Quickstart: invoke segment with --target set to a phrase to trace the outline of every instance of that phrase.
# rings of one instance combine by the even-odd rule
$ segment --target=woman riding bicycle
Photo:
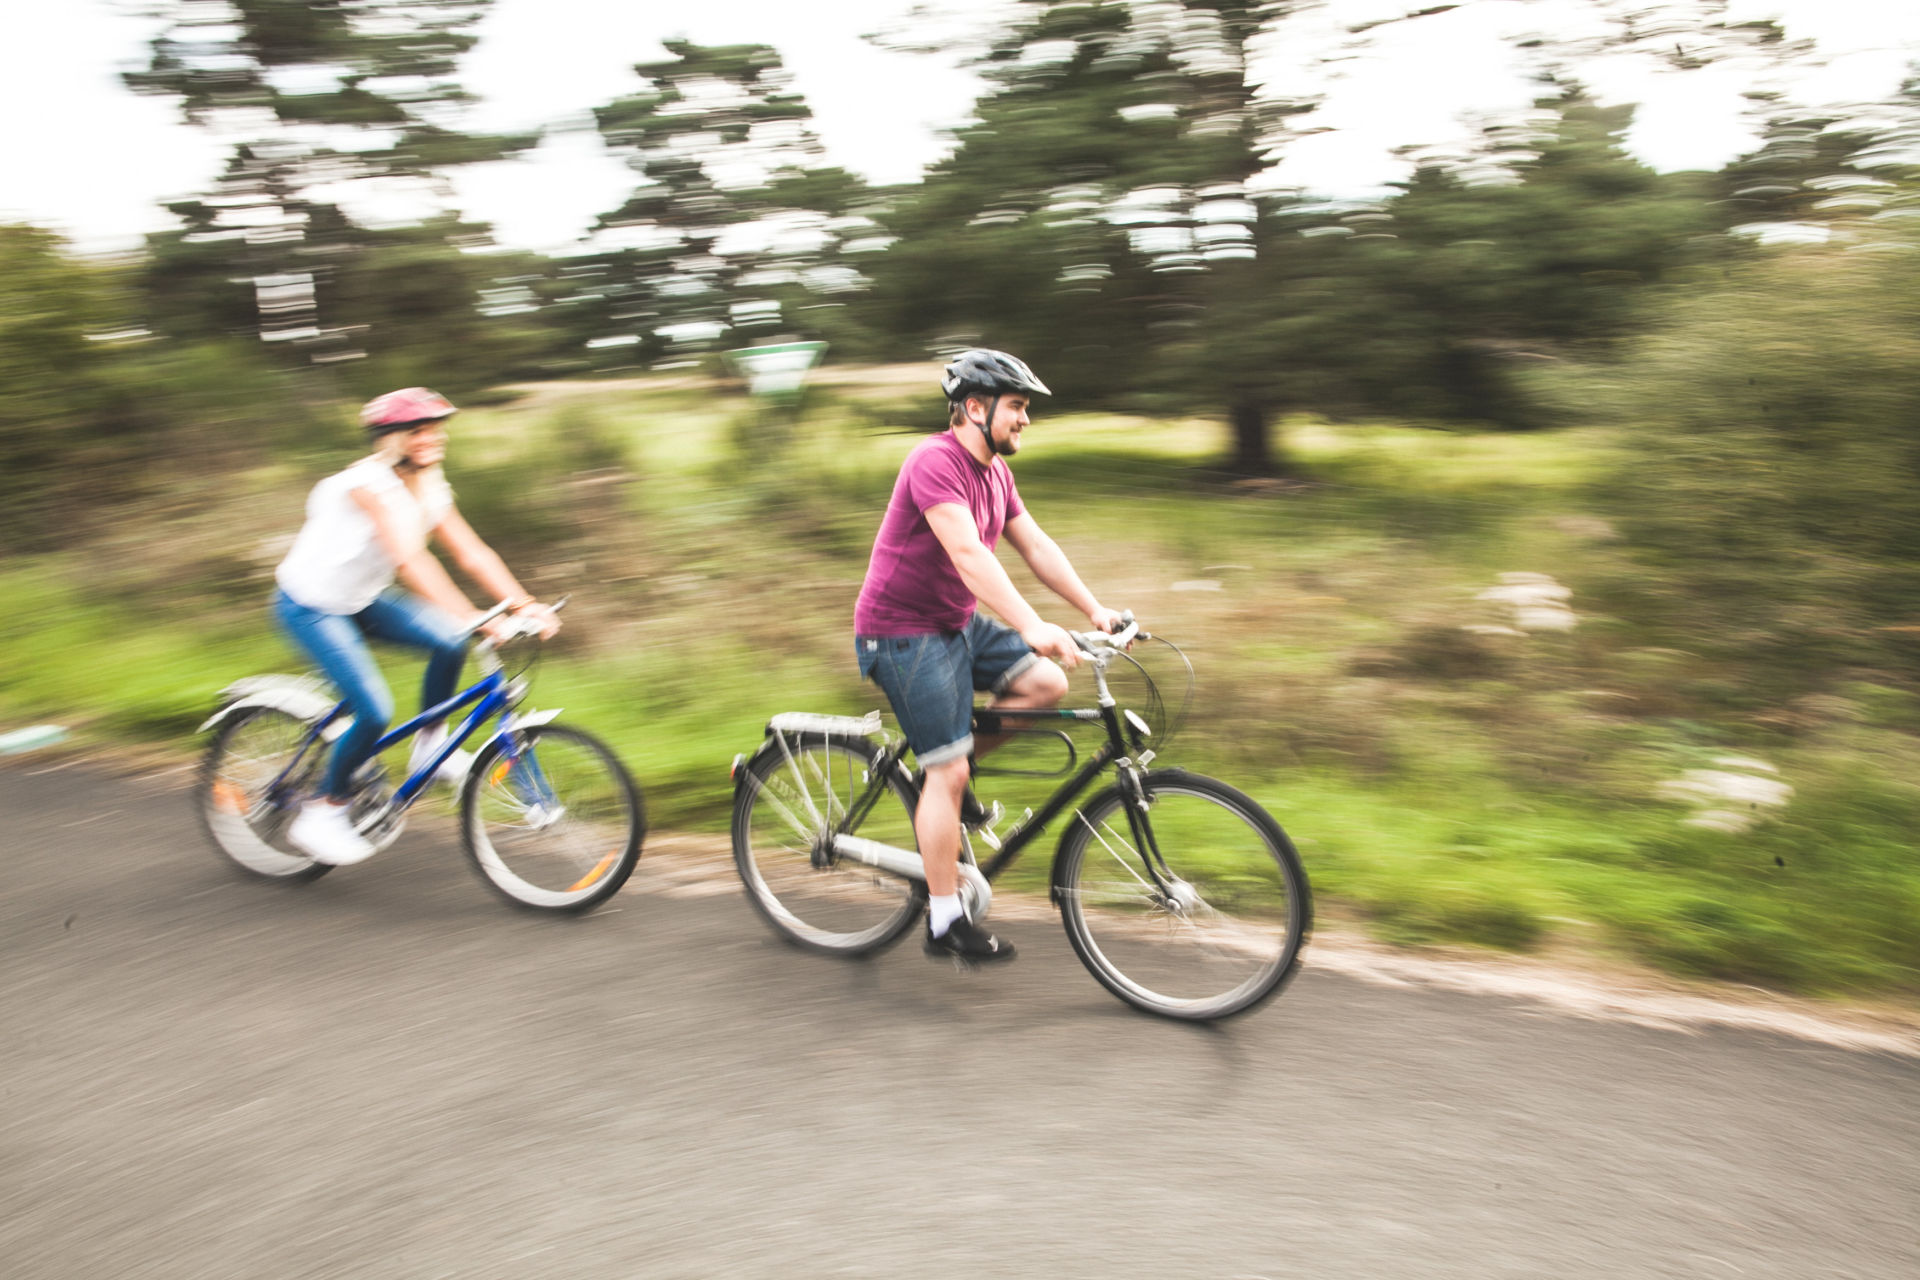
[[[467,575],[549,636],[560,627],[556,614],[526,593],[505,564],[460,515],[441,467],[447,436],[444,424],[456,407],[433,391],[415,387],[384,394],[365,405],[360,416],[376,451],[315,485],[306,502],[306,521],[276,572],[273,612],[292,640],[338,688],[353,717],[334,745],[319,795],[305,802],[286,832],[290,843],[319,862],[342,866],[370,857],[375,848],[356,831],[348,812],[353,777],[393,718],[393,700],[365,642],[369,636],[430,653],[422,688],[423,711],[449,699],[455,689],[466,653],[461,629],[479,614],[427,547],[435,538]],[[444,724],[422,730],[414,740],[414,759],[429,758],[444,739]],[[441,777],[456,782],[468,760],[457,752],[441,769]],[[394,586],[396,575],[411,591]]]

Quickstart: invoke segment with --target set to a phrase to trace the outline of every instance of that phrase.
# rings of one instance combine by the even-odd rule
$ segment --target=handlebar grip
[[[1138,636],[1139,632],[1137,623],[1130,612],[1123,617],[1124,626],[1117,632],[1096,632],[1088,633],[1069,631],[1069,635],[1083,651],[1093,652],[1096,647],[1123,648]]]

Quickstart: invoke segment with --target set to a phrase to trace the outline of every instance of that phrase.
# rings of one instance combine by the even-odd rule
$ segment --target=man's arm
[[[1116,611],[1104,608],[1084,584],[1059,546],[1040,527],[1029,513],[1024,512],[1006,523],[1005,535],[1041,582],[1086,616],[1097,629],[1111,631],[1119,616]]]
[[[1072,668],[1079,660],[1079,650],[1063,628],[1044,622],[1020,594],[1001,565],[980,540],[971,511],[957,503],[939,503],[925,509],[925,518],[969,590],[984,604],[1018,632],[1034,651]]]

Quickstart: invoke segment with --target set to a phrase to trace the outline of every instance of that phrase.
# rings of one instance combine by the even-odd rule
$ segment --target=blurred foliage
[[[1232,469],[1250,477],[1285,467],[1272,453],[1270,423],[1296,410],[1532,428],[1547,421],[1525,378],[1531,363],[1633,333],[1642,322],[1646,288],[1707,253],[1702,241],[1717,228],[1697,180],[1657,177],[1623,150],[1631,109],[1595,107],[1574,87],[1540,103],[1546,128],[1490,127],[1480,152],[1424,164],[1396,197],[1376,205],[1336,206],[1248,186],[1266,163],[1264,147],[1305,105],[1256,94],[1247,78],[1246,39],[1289,5],[1036,3],[1019,29],[991,50],[981,68],[993,86],[954,154],[886,216],[898,240],[876,265],[873,307],[890,318],[885,330],[935,348],[979,341],[1027,352],[1069,402],[1218,412],[1233,431]]]
[[[1590,407],[1632,426],[1631,450],[1607,491],[1649,577],[1620,587],[1641,617],[1663,622],[1771,677],[1750,691],[1760,699],[1781,688],[1805,693],[1851,665],[1872,665],[1920,679],[1920,432],[1920,237],[1878,235],[1849,244],[1769,257],[1730,272],[1724,287],[1674,300],[1661,329],[1634,349],[1630,377],[1597,378]]]
[[[213,192],[169,205],[183,228],[151,237],[146,286],[154,329],[183,339],[255,335],[289,364],[356,365],[337,376],[366,397],[404,381],[428,382],[454,390],[478,387],[539,346],[505,326],[480,324],[485,265],[465,255],[490,243],[487,229],[438,212],[380,228],[349,211],[354,198],[444,209],[452,167],[499,159],[535,144],[537,134],[485,136],[456,129],[470,99],[455,75],[491,0],[164,0],[151,8],[162,23],[144,68],[123,77],[134,91],[174,98],[188,122],[238,140]]]
[[[817,337],[845,326],[819,313],[833,310],[866,283],[846,257],[873,246],[877,225],[866,213],[872,199],[861,179],[824,163],[824,151],[808,125],[812,112],[793,89],[776,50],[764,45],[703,46],[678,38],[664,42],[669,59],[635,66],[645,90],[595,109],[596,126],[608,150],[623,157],[640,182],[619,208],[601,215],[586,251],[568,260],[556,300],[593,367],[629,367],[754,341],[756,336]]]

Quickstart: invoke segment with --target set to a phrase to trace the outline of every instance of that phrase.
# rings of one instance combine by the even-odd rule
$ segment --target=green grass
[[[1082,415],[1036,422],[1016,467],[1023,496],[1096,590],[1182,645],[1199,673],[1191,715],[1162,759],[1222,777],[1262,801],[1295,837],[1321,900],[1395,943],[1599,950],[1679,972],[1819,993],[1920,996],[1920,870],[1911,833],[1920,825],[1920,699],[1871,671],[1854,671],[1820,700],[1754,711],[1747,678],[1607,610],[1606,585],[1630,571],[1586,489],[1619,444],[1613,431],[1477,436],[1404,428],[1288,423],[1286,445],[1304,484],[1236,487],[1213,467],[1225,436],[1218,424]],[[657,824],[720,831],[729,797],[726,769],[780,709],[859,713],[882,703],[852,670],[850,616],[872,535],[900,459],[916,440],[857,383],[815,393],[798,424],[696,383],[666,379],[624,385],[557,384],[460,416],[448,468],[467,515],[542,594],[574,593],[566,631],[542,664],[532,701],[610,740],[640,778]],[[113,538],[48,556],[1,559],[0,727],[53,719],[92,739],[194,751],[193,729],[230,678],[299,665],[264,613],[272,564],[311,482],[349,457],[309,450],[211,481],[182,479],[166,501],[123,515]],[[1765,757],[1795,789],[1787,809],[1739,835],[1681,825],[1687,808],[1659,794],[1660,784],[1729,752]],[[1512,621],[1481,593],[1510,571],[1546,572],[1572,588],[1579,629],[1521,637],[1465,631]],[[1039,803],[1050,782],[985,779],[981,789],[1014,809]],[[1176,699],[1183,671],[1164,648],[1141,656]],[[1030,852],[1015,882],[1043,880],[1050,842]],[[395,657],[387,671],[404,696],[419,668]],[[1031,599],[1051,601],[1013,564]]]

